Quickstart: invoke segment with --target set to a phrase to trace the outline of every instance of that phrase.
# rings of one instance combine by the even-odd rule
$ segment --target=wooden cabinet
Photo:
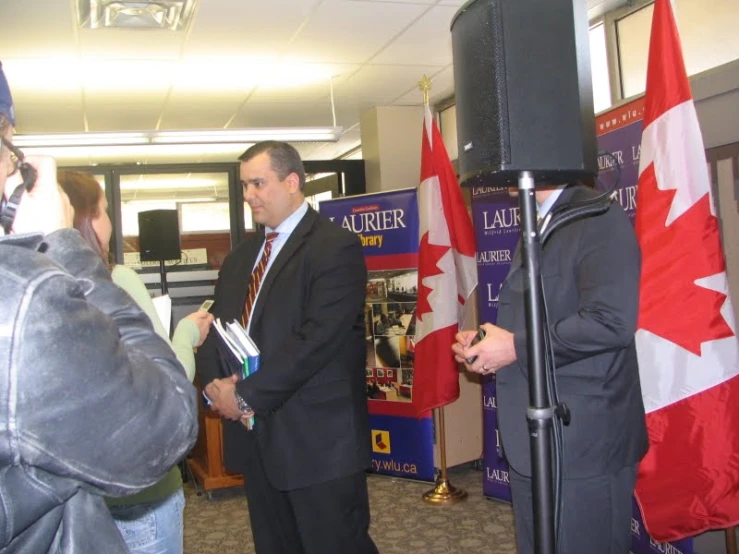
[[[198,439],[188,459],[188,463],[194,477],[210,498],[212,490],[239,486],[243,486],[243,475],[228,473],[223,464],[223,444],[221,419],[210,410],[204,407],[202,400],[199,404],[199,434]],[[198,392],[200,395],[200,389],[198,385]]]

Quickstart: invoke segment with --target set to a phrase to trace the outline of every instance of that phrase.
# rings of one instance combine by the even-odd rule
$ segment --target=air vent
[[[138,1],[104,0],[77,0],[78,16],[78,23],[81,28],[95,29],[108,28],[149,29],[161,29],[175,31],[180,31],[187,28],[192,17],[196,0],[160,0]]]

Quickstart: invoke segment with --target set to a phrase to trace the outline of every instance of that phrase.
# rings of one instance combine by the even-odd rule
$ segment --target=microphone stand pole
[[[161,294],[164,295],[168,294],[168,290],[166,274],[165,261],[160,259],[160,278]]]
[[[546,383],[546,371],[544,359],[543,299],[540,287],[540,275],[541,247],[537,226],[534,174],[528,170],[519,174],[518,182],[523,254],[523,266],[525,271],[524,294],[526,318],[529,394],[529,405],[527,415],[530,437],[534,526],[534,544],[536,554],[556,554],[555,536],[552,467],[552,436],[555,408],[549,404]]]

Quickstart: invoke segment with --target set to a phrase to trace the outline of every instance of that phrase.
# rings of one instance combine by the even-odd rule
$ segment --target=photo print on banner
[[[369,271],[368,278],[365,311],[365,331],[367,351],[367,395],[369,399],[374,400],[397,402],[411,402],[413,385],[415,317],[417,293],[418,270],[398,270],[396,271]]]

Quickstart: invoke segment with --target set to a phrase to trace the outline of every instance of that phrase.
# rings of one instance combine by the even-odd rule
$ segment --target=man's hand
[[[235,385],[238,379],[235,375],[230,378],[218,379],[213,381],[206,386],[205,393],[211,401],[211,408],[224,418],[237,421],[246,415],[239,410],[235,395],[236,392]]]
[[[26,161],[32,165],[37,171],[36,183],[31,192],[24,192],[13,224],[12,233],[17,234],[40,232],[45,235],[58,230],[72,227],[74,215],[74,211],[67,196],[58,184],[56,162],[51,156],[27,156]],[[20,171],[6,182],[6,194],[9,195],[20,182]]]
[[[491,374],[517,360],[514,343],[514,335],[506,330],[491,324],[487,323],[480,327],[485,331],[485,338],[473,346],[472,341],[478,331],[460,331],[455,337],[457,341],[452,347],[457,362],[463,363],[468,370],[481,374]],[[474,357],[478,358],[471,364],[467,363],[467,359]]]

